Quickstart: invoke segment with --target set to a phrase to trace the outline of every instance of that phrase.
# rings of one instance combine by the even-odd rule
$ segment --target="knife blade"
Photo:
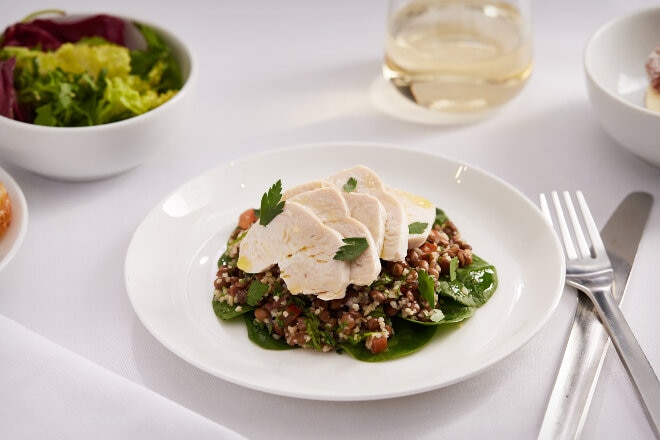
[[[577,292],[577,308],[558,374],[548,404],[538,439],[577,439],[581,433],[605,356],[609,339],[605,330],[596,316],[592,302],[584,294]],[[601,235],[614,270],[614,283],[613,294],[619,305],[623,298],[639,243],[649,216],[654,197],[644,192],[636,192],[628,195],[617,208],[601,231]]]

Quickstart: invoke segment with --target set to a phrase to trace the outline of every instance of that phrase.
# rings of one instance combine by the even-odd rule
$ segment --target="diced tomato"
[[[291,325],[295,322],[298,317],[302,312],[302,309],[295,305],[295,304],[291,304],[287,307],[286,311],[286,315],[285,320],[286,325]]]
[[[370,351],[375,354],[385,351],[387,348],[387,338],[385,337],[371,337],[371,344]]]
[[[299,316],[302,311],[299,307],[294,304],[290,304],[287,308],[287,311],[290,317],[292,314],[294,317],[295,318]]]
[[[438,246],[436,244],[427,241],[423,245],[422,243],[421,250],[426,254],[430,254],[428,253],[435,252],[438,248]]]
[[[250,208],[242,213],[239,218],[238,226],[242,229],[248,229],[251,225],[257,221],[257,217],[254,211],[254,209]]]

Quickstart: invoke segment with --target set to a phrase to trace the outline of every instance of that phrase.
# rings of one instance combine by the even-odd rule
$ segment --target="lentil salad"
[[[440,208],[435,208],[435,219],[426,239],[421,245],[408,250],[404,258],[398,261],[383,261],[380,273],[375,281],[365,286],[349,285],[343,298],[325,300],[311,294],[291,294],[277,264],[260,273],[248,273],[239,268],[241,242],[251,227],[259,221],[262,209],[249,209],[241,214],[237,225],[228,239],[226,249],[218,262],[212,302],[215,314],[223,321],[243,316],[249,339],[263,348],[274,349],[306,348],[324,352],[346,352],[361,361],[382,361],[397,358],[415,352],[430,342],[439,326],[456,323],[468,318],[493,295],[497,286],[496,268],[471,252],[473,247],[462,238],[459,230]]]

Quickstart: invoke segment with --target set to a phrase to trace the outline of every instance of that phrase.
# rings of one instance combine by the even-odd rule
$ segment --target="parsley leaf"
[[[435,279],[429,275],[426,271],[422,270],[418,270],[418,288],[421,298],[427,300],[431,309],[435,308],[435,301],[434,297],[435,289]]]
[[[410,224],[409,223],[408,228],[409,234],[422,234],[428,225],[428,223],[418,222],[414,222]]]
[[[343,191],[349,193],[355,191],[357,187],[357,180],[351,176],[343,186]]]
[[[339,248],[335,255],[332,259],[347,261],[345,260],[351,261],[355,259],[361,255],[369,246],[366,237],[348,237],[341,240],[346,244]]]
[[[282,212],[285,204],[285,202],[281,200],[282,196],[282,184],[280,179],[274,184],[273,184],[267,192],[262,196],[261,203],[259,221],[261,225],[265,226],[273,220],[276,216]]]
[[[313,313],[308,313],[305,318],[306,330],[307,335],[310,337],[310,343],[313,348],[320,351],[322,347],[321,342],[321,336],[319,328],[320,322],[318,316]]]
[[[269,286],[257,280],[253,280],[248,288],[247,297],[247,303],[251,306],[256,306],[260,301],[266,294],[268,292]]]
[[[457,257],[455,257],[450,260],[449,269],[449,275],[450,281],[454,281],[456,278],[457,274],[457,270],[459,266],[459,261]]]

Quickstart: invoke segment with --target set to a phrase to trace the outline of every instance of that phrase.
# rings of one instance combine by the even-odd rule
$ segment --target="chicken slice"
[[[351,284],[362,286],[369,285],[378,278],[381,268],[378,249],[368,228],[361,222],[352,217],[348,205],[341,192],[334,186],[329,186],[302,192],[290,198],[288,202],[296,202],[312,210],[323,223],[340,233],[344,238],[357,237],[367,238],[368,248],[356,258],[350,262],[350,275],[349,280]]]
[[[248,273],[259,273],[278,263],[281,277],[285,282],[289,291],[294,294],[315,294],[320,298],[326,300],[343,298],[349,283],[350,271],[350,263],[346,261],[334,260],[334,256],[339,248],[344,245],[341,234],[323,223],[311,210],[296,202],[287,201],[282,212],[278,215],[266,226],[256,223],[251,226],[240,244],[238,267]]]
[[[357,181],[355,192],[368,194],[377,198],[383,206],[386,213],[383,246],[380,258],[389,261],[402,261],[406,255],[408,240],[408,231],[406,214],[400,201],[388,191],[378,175],[370,169],[361,165],[357,165],[330,176],[327,180],[341,189],[351,177]]]
[[[387,217],[385,209],[378,199],[374,196],[369,194],[356,192],[342,192],[348,206],[351,216],[365,225],[371,234],[373,239],[377,255],[381,256],[383,247],[385,232],[385,222]]]
[[[284,191],[282,199],[287,200],[301,193],[317,189],[328,186],[331,186],[331,184],[323,181],[318,180],[304,183],[291,188]]]
[[[388,189],[402,204],[406,213],[407,221],[407,226],[416,223],[421,223],[426,225],[421,233],[408,233],[408,249],[419,247],[426,241],[435,220],[435,205],[424,198],[400,189],[392,188]]]

